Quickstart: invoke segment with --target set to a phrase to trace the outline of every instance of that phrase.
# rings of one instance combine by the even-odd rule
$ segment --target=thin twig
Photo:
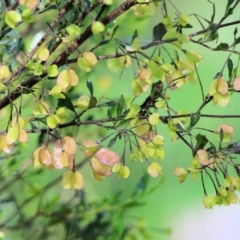
[[[193,146],[179,133],[181,132],[176,131],[176,133],[181,140],[192,150],[192,152],[193,154],[195,150]]]
[[[229,14],[225,14],[220,20],[218,24],[217,23],[217,28],[221,25],[224,20],[227,20],[225,19],[231,15]],[[240,1],[238,0],[237,0],[233,6],[231,8],[232,13],[233,11],[239,3]]]
[[[158,41],[154,41],[148,44],[141,47],[142,51],[143,50],[150,48],[154,46],[168,43],[172,43],[179,40],[177,39],[179,38],[170,38],[172,39],[160,40]],[[189,39],[191,39],[193,37],[200,35],[209,31],[209,30],[208,26],[207,28],[201,30],[194,33],[188,35]],[[236,20],[238,21],[233,21],[228,23],[222,24],[218,27],[218,29],[229,26],[235,25],[240,23],[240,20]]]
[[[220,51],[215,48],[211,47],[206,44],[202,42],[197,41],[193,39],[190,39],[190,41],[194,43],[202,46],[212,51]],[[235,50],[227,49],[221,49],[222,52],[228,52],[233,53],[239,55],[240,55],[240,52]]]
[[[203,96],[205,96],[203,87],[202,82],[197,69],[196,64],[194,61],[194,66],[197,76],[200,86],[202,97],[203,103],[205,101],[205,97]]]

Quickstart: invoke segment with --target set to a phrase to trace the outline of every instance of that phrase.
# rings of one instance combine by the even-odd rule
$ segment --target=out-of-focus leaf
[[[234,32],[234,37],[236,40],[236,36],[238,32],[238,31],[237,27],[235,27]]]
[[[65,99],[58,99],[58,106],[57,108],[65,107],[70,110],[72,111],[77,115],[76,111],[75,110],[74,106],[71,100],[66,93],[62,92],[62,93],[65,97]]]
[[[212,29],[210,33],[206,39],[205,38],[204,42],[208,42],[218,39],[219,36],[217,30],[218,29],[214,29],[215,25],[213,23]]]
[[[146,194],[150,194],[155,191],[165,182],[165,178],[163,177],[161,177],[160,181],[157,183],[159,184],[157,184],[153,187],[148,190]]]
[[[215,3],[212,4],[213,8],[213,11],[210,22],[212,24],[214,22],[215,14]]]
[[[133,191],[133,196],[137,196],[135,195],[139,193],[143,193],[147,190],[147,186],[148,184],[150,179],[150,175],[148,174],[144,174],[139,180],[139,182],[138,182],[134,192]]]
[[[238,65],[233,69],[232,76],[234,78],[236,78],[238,71]]]
[[[33,131],[39,134],[41,134],[41,131],[34,123],[30,122],[31,127]]]
[[[189,128],[191,128],[195,126],[199,120],[201,115],[200,111],[197,112],[191,115],[191,119]]]
[[[235,1],[233,0],[228,0],[226,7],[225,14],[225,16],[228,12],[230,5]]]
[[[138,38],[138,32],[139,31],[135,30],[133,36],[132,37],[131,44],[132,44],[135,38]]]
[[[93,108],[96,107],[97,101],[96,97],[92,96],[89,103],[89,108]]]
[[[233,45],[232,43],[231,47],[235,46],[240,43],[240,37],[239,37],[235,39]]]
[[[125,99],[124,98],[122,94],[118,100],[117,109],[117,116],[121,114],[122,112],[126,107]]]
[[[222,142],[224,137],[224,132],[222,128],[221,127],[219,134],[220,132],[220,142]]]
[[[162,22],[158,24],[153,28],[153,40],[161,40],[163,36],[164,36],[167,31],[163,23]]]
[[[115,34],[119,27],[119,25],[118,25],[114,27],[111,37],[111,40],[113,38]]]
[[[118,138],[119,134],[116,134],[110,141],[107,147],[109,148],[113,146]]]
[[[33,89],[23,89],[22,94],[26,94],[33,93],[36,91]]]
[[[214,152],[216,152],[216,148],[214,144],[213,146],[213,143],[209,142],[210,146],[210,147],[205,150],[209,153]]]
[[[222,50],[228,50],[229,49],[229,45],[226,43],[221,43],[213,50],[217,51]]]
[[[130,111],[130,109],[128,109],[126,110],[119,116],[118,117],[119,122],[118,125],[119,126],[127,121],[125,119],[127,115]]]
[[[204,149],[205,146],[208,142],[208,140],[205,135],[199,134],[196,136],[197,143],[195,149],[196,153],[199,149]]]
[[[193,28],[193,26],[192,25],[188,23],[189,24],[187,24],[182,28]]]
[[[113,100],[103,103],[97,105],[97,107],[101,108],[102,107],[112,107],[117,105],[118,104],[114,101]]]
[[[225,16],[229,16],[232,15],[233,11],[233,8],[229,8],[227,12],[226,11]]]
[[[148,204],[146,202],[132,201],[133,202],[125,203],[121,206],[125,209],[128,208],[129,208],[142,206]]]
[[[110,109],[108,107],[107,112],[108,116],[111,120],[112,118],[112,114]]]
[[[227,63],[228,69],[228,73],[230,79],[232,76],[233,67],[233,63],[231,59],[229,57]]]
[[[89,91],[91,96],[93,96],[94,92],[93,84],[92,84],[91,80],[88,79],[87,82],[87,87]]]

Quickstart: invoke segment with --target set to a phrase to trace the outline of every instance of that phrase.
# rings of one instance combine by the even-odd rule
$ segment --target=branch
[[[61,66],[65,64],[68,57],[91,36],[92,36],[91,26],[88,26],[84,33],[81,34],[76,40],[66,51],[62,52],[58,58],[52,63],[54,64],[58,64],[56,65]],[[131,0],[127,1],[122,4],[117,8],[102,19],[101,18],[101,22],[105,25],[106,25],[126,11],[133,6],[137,4],[139,4],[134,0]]]
[[[7,26],[8,25],[4,22],[1,28],[0,33],[1,31],[0,40],[4,37],[4,36],[6,33],[4,30]],[[8,7],[6,11],[9,11],[14,10],[18,7],[19,3],[19,1],[17,0],[16,1],[11,7]],[[10,29],[9,29],[10,31],[12,30]]]
[[[75,126],[92,125],[103,126],[103,123],[113,122],[118,121],[118,117],[113,117],[115,118],[106,118],[93,120],[79,121],[74,121],[77,119],[74,119],[68,122],[69,123],[60,124],[56,127],[59,129],[67,128],[68,127]],[[172,115],[160,116],[160,120],[165,123],[168,122],[169,119],[186,118],[187,117],[191,118],[192,114],[192,113],[188,114]],[[201,117],[208,118],[238,118],[236,119],[240,118],[240,115],[221,115],[215,114],[217,115],[211,114],[201,114]],[[40,133],[47,133],[49,130],[49,128],[40,128],[37,130],[42,132]],[[31,129],[26,129],[24,130],[28,133],[36,133],[35,130]],[[148,116],[139,116],[139,119],[147,119],[150,117]],[[2,135],[6,133],[5,129],[4,131],[0,131],[0,135]],[[121,120],[121,115],[120,118]]]
[[[191,149],[193,154],[194,154],[195,149],[194,148],[180,133],[180,132],[177,131],[176,133],[181,140]]]
[[[85,31],[67,50],[60,54],[60,56],[52,63],[54,64],[58,64],[56,65],[61,66],[66,63],[66,59],[69,57],[69,53],[71,54],[92,35],[91,26],[89,26]],[[21,94],[21,89],[30,88],[38,82],[38,81],[35,76],[29,78],[25,81],[17,88],[14,90],[7,96],[0,100],[0,109],[2,109],[6,106],[11,102],[18,98]],[[130,8],[135,5],[139,3],[138,2],[134,0],[130,0],[132,1],[127,1],[125,2],[116,9],[110,13],[109,14],[109,15],[105,17],[101,20],[105,25],[116,18],[120,15],[125,12]],[[41,77],[45,77],[46,73],[41,76]],[[69,0],[69,3],[73,1],[74,0]],[[20,72],[22,70],[18,69],[19,73]]]
[[[87,9],[83,12],[81,12],[78,18],[75,22],[74,24],[78,25],[81,24],[81,23],[85,17],[89,14],[95,9],[102,3],[102,1],[98,1],[98,2],[94,4],[88,9]],[[59,47],[62,42],[62,40],[60,37],[59,40],[55,42],[51,49],[50,53],[54,53],[52,52],[54,51]]]
[[[216,48],[211,47],[204,43],[191,39],[189,40],[194,43],[195,43],[204,47],[212,51],[220,51],[215,49]],[[239,52],[235,50],[226,49],[225,51],[225,49],[221,49],[222,52],[225,52],[234,53],[238,55],[240,55],[240,52]]]
[[[141,47],[142,51],[143,50],[150,48],[154,46],[163,44],[167,43],[171,43],[176,41],[179,39],[175,38],[171,38],[171,39],[164,40],[154,41],[148,44]],[[189,38],[191,39],[191,38],[207,32],[209,31],[209,28],[204,28],[206,29],[203,29],[194,33],[188,35]],[[234,21],[227,23],[219,25],[217,28],[218,29],[229,26],[239,24],[240,22],[240,20],[236,20],[238,21]]]
[[[39,41],[36,46],[31,52],[28,57],[30,58],[28,59],[32,59],[32,58],[41,44],[46,40],[49,35],[49,34],[55,26],[65,14],[72,5],[73,5],[74,1],[75,0],[68,0],[68,1],[64,8],[61,9],[58,14],[50,25],[50,27],[48,27],[45,33],[41,39]],[[10,78],[6,79],[5,83],[6,82],[7,82],[11,79],[12,79],[21,73],[26,68],[23,64],[23,66],[18,67],[12,74]]]
[[[53,62],[59,66],[60,66],[64,65],[68,56],[69,58],[68,53],[72,53],[82,44],[92,35],[91,29],[90,25],[81,36],[77,39],[75,43],[70,46],[69,49],[60,54],[60,56]],[[14,90],[7,96],[0,100],[0,110],[16,99],[21,95],[21,91],[20,90],[24,88],[30,88],[38,82],[35,77],[31,77],[22,83],[19,87]],[[105,25],[126,11],[133,6],[139,3],[133,0],[125,2],[112,12],[101,20]],[[162,44],[169,43],[173,42],[177,40],[177,38],[173,38],[171,39],[156,41],[141,47],[142,50],[144,50],[157,45]],[[199,35],[208,31],[209,31],[209,27],[204,29],[188,35],[189,38]],[[226,27],[232,25],[239,24],[240,20],[239,20],[219,25],[218,28]],[[40,77],[44,77],[47,75],[45,74],[44,74]],[[104,59],[104,55],[100,58]],[[110,54],[106,59],[109,57],[110,59]]]
[[[222,25],[220,24],[231,14],[224,13],[226,14],[222,17],[217,25],[218,26]],[[236,8],[240,1],[238,0],[237,0],[233,6],[232,5],[231,11],[234,12],[232,11]]]

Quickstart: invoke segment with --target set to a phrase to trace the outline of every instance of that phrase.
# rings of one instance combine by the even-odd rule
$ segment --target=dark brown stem
[[[54,20],[50,25],[50,26],[46,31],[46,32],[42,38],[40,40],[36,46],[31,52],[28,57],[30,58],[28,59],[32,59],[32,58],[41,44],[44,42],[49,35],[49,34],[55,26],[63,16],[73,4],[74,2],[74,0],[68,0],[68,1],[64,8],[61,9],[58,14]],[[26,68],[24,65],[22,65],[12,73],[11,78],[7,79],[6,82],[7,82],[15,77],[20,73]]]

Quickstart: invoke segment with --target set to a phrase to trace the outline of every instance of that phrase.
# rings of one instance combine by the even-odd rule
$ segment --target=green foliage
[[[67,239],[74,239],[82,231],[84,239],[127,239],[137,239],[139,233],[147,240],[149,237],[140,221],[132,228],[111,220],[121,217],[127,208],[141,205],[139,193],[122,203],[117,196],[99,203],[91,202],[87,204],[83,196],[85,173],[83,173],[80,155],[84,155],[91,165],[93,179],[101,181],[116,173],[120,181],[127,181],[133,172],[129,163],[144,164],[145,171],[154,178],[165,172],[159,161],[165,158],[165,140],[168,136],[161,133],[163,128],[167,129],[174,149],[174,142],[182,141],[191,152],[189,168],[177,167],[175,173],[182,184],[190,173],[195,181],[201,179],[204,195],[203,202],[206,208],[211,208],[216,205],[228,205],[237,203],[238,199],[236,192],[240,190],[240,166],[232,154],[239,154],[239,139],[234,139],[234,127],[223,122],[225,118],[240,118],[240,114],[204,114],[206,106],[210,103],[227,110],[232,98],[240,92],[239,61],[234,60],[240,53],[236,50],[240,41],[237,26],[234,30],[229,44],[220,40],[219,32],[221,28],[239,24],[239,20],[226,22],[234,12],[240,1],[226,1],[225,11],[220,20],[216,20],[218,6],[208,1],[211,6],[212,12],[209,19],[196,13],[188,15],[181,11],[170,1],[148,1],[144,0],[114,1],[110,0],[98,1],[52,1],[20,0],[15,3],[8,1],[1,2],[0,23],[0,101],[1,119],[0,148],[3,159],[0,168],[2,180],[6,181],[3,190],[19,179],[29,186],[33,194],[19,205],[16,195],[11,192],[9,196],[11,203],[16,205],[17,220],[3,216],[1,226],[7,228],[13,227],[17,232],[30,225],[31,231],[25,233],[24,238],[31,239],[35,233],[35,228],[41,225],[39,234],[35,239],[49,238],[53,226],[60,224]],[[43,170],[56,172],[62,177],[62,181],[58,177],[56,182],[61,182],[64,189],[71,189],[76,194],[68,203],[53,197],[48,202],[38,199],[34,215],[22,213],[22,207],[33,199],[42,197],[46,186],[35,186],[30,180],[34,172],[26,173],[18,166],[32,155],[32,163],[25,168],[35,167],[36,175],[43,175]],[[222,68],[216,70],[215,76],[208,76],[213,81],[202,81],[199,70],[203,60],[207,58],[195,50],[197,45],[211,50],[213,54],[220,51],[230,53],[223,61]],[[194,90],[194,84],[200,87],[199,105],[194,111],[188,112],[186,104],[179,108],[171,102],[187,84]],[[159,22],[151,27],[152,37],[149,44],[143,44],[142,37],[143,23],[149,21],[156,15]],[[213,129],[209,126],[201,127],[202,118],[221,119],[221,124]],[[206,175],[213,186],[216,194],[209,194],[206,188]],[[123,87],[132,91],[125,93],[116,87],[119,77]],[[34,29],[38,29],[42,21],[45,25],[43,34],[39,29],[39,39]],[[44,226],[39,222],[33,223],[37,217],[44,218]],[[96,127],[92,134],[88,133],[88,125]],[[177,11],[174,17],[169,14],[170,7]],[[75,205],[71,201],[76,198],[79,204]],[[120,146],[117,152],[113,149],[116,145]],[[124,39],[126,30],[128,39]],[[18,154],[20,160],[14,160]],[[64,222],[66,215],[68,220]]]

